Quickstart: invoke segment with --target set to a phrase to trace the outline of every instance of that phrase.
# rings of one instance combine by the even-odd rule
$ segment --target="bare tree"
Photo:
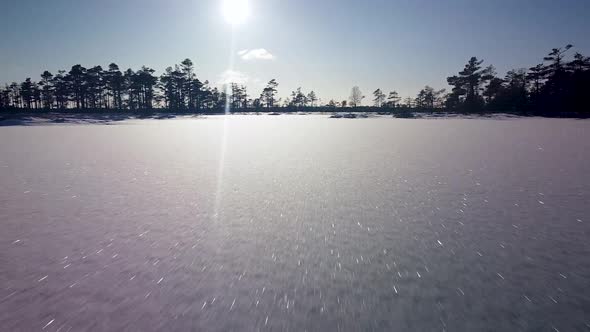
[[[361,106],[362,101],[365,97],[358,86],[354,86],[351,91],[351,93],[349,99],[349,106],[352,107],[356,107]]]

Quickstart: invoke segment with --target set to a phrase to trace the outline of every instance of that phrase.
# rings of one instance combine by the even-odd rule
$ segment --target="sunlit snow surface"
[[[468,119],[406,120],[386,118],[330,119],[325,116],[293,116],[283,115],[128,121],[113,125],[68,125],[0,127],[0,331],[227,331],[231,330],[350,331],[588,331],[590,327],[590,121],[577,120],[519,119]]]

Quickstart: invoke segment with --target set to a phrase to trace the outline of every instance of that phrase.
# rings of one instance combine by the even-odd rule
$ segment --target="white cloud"
[[[232,70],[225,70],[220,76],[218,82],[218,84],[222,85],[231,83],[244,84],[249,81],[249,77],[245,74],[241,72]]]
[[[276,57],[275,56],[265,49],[261,48],[262,49],[255,49],[249,50],[247,49],[239,51],[238,54],[243,60],[272,60]]]

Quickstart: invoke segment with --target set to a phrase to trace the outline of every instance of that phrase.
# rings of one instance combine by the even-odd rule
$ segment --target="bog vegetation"
[[[262,91],[249,91],[245,86],[234,83],[218,88],[198,78],[192,61],[187,59],[172,67],[168,67],[161,76],[156,76],[154,69],[144,66],[135,71],[131,69],[123,71],[113,62],[105,69],[100,66],[86,68],[78,64],[73,66],[69,71],[61,70],[54,74],[48,71],[43,72],[38,81],[27,78],[24,82],[7,84],[0,91],[0,109],[6,111],[25,110],[126,111],[164,111],[202,113],[224,111],[227,105],[232,111],[299,110],[315,111],[338,108],[346,108],[358,111],[364,110],[393,112],[411,109],[418,111],[442,111],[462,113],[504,112],[527,115],[558,116],[589,116],[590,112],[585,94],[590,90],[590,58],[572,51],[572,44],[561,48],[555,48],[538,64],[527,69],[523,68],[508,71],[504,77],[499,77],[492,65],[485,65],[483,60],[472,57],[461,71],[447,78],[450,90],[438,90],[426,85],[415,97],[401,98],[396,91],[386,92],[380,88],[373,92],[368,107],[362,105],[366,98],[359,87],[352,88],[349,98],[341,101],[331,100],[322,104],[314,91],[306,93],[300,87],[286,98],[278,98],[279,83],[273,78]]]

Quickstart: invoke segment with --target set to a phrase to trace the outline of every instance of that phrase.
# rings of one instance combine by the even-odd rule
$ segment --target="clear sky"
[[[549,49],[572,43],[577,51],[590,56],[590,0],[291,0],[250,0],[251,14],[247,21],[234,28],[234,46],[232,51],[232,27],[223,18],[220,0],[0,0],[0,82],[22,81],[28,76],[37,81],[42,70],[68,69],[74,64],[106,66],[114,61],[123,69],[130,67],[137,70],[142,64],[156,69],[157,73],[187,57],[195,62],[199,79],[218,84],[229,77],[246,82],[250,95],[258,95],[265,82],[275,77],[279,83],[279,94],[284,97],[299,86],[306,92],[313,89],[325,103],[332,98],[339,100],[346,99],[353,85],[358,85],[367,97],[378,87],[386,91],[397,90],[403,96],[414,96],[420,88],[427,84],[437,88],[446,88],[446,77],[460,70],[470,56],[476,56],[495,66],[500,75],[513,68],[529,67],[540,62]],[[234,72],[226,73],[233,58]]]

